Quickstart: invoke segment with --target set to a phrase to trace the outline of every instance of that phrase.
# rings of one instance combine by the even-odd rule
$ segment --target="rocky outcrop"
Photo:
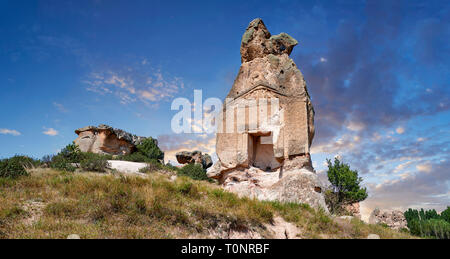
[[[303,204],[307,204],[314,208],[321,208],[328,211],[322,191],[322,187],[315,173],[304,168],[292,170],[285,172],[275,171],[277,172],[266,172],[258,168],[252,167],[250,168],[241,168],[238,170],[234,170],[226,173],[226,179],[222,185],[225,190],[235,193],[239,196],[244,197],[256,198],[260,200],[290,202]]]
[[[376,208],[371,214],[369,218],[369,223],[372,224],[385,224],[391,228],[399,230],[397,229],[407,228],[407,222],[403,212],[399,211],[380,211],[380,209]]]
[[[347,204],[343,206],[343,209],[352,215],[358,218],[361,218],[360,210],[360,206],[359,202],[358,202],[351,204]]]
[[[312,166],[309,151],[314,135],[314,112],[303,75],[289,56],[297,41],[285,33],[272,37],[261,19],[256,19],[251,22],[243,36],[241,46],[242,65],[236,79],[228,95],[218,121],[218,132],[216,140],[216,150],[219,160],[217,170],[210,173],[210,177],[223,181],[224,172],[241,167],[248,168],[252,166],[268,171],[272,171],[284,166],[285,170],[305,168],[312,170]]]
[[[312,166],[310,155],[310,148],[314,135],[314,112],[303,76],[289,55],[298,42],[286,33],[272,36],[260,18],[251,21],[243,36],[240,50],[242,63],[238,74],[226,99],[218,120],[218,130],[216,140],[216,152],[219,160],[208,172],[208,176],[218,180],[225,188],[237,193],[262,199],[288,201],[306,203],[314,207],[321,207],[327,210],[321,190],[322,188]]]
[[[191,152],[187,151],[184,151],[176,153],[176,156],[178,163],[183,164],[198,164],[202,165],[203,168],[206,169],[212,166],[213,164],[211,157],[207,154],[202,154],[202,152],[200,151],[195,151]]]
[[[97,127],[89,126],[75,130],[75,132],[79,137],[74,141],[78,146],[82,152],[89,152],[101,154],[122,155],[130,154],[136,150],[136,146],[146,139],[145,137],[141,137],[131,134],[119,129],[113,128],[107,125],[102,124]],[[157,143],[157,140],[153,140]]]

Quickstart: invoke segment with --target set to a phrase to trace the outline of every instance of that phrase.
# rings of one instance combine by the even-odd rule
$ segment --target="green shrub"
[[[163,169],[163,165],[158,162],[159,161],[154,160],[149,162],[148,162],[146,167],[140,169],[139,172],[144,173],[150,173],[158,171],[162,169]]]
[[[157,145],[157,141],[151,138],[146,138],[148,139],[144,139],[141,143],[136,146],[137,150],[137,152],[142,154],[147,157],[151,159],[159,160],[163,160],[164,158],[164,153],[161,151]]]
[[[69,160],[65,158],[61,155],[56,155],[51,158],[50,167],[61,171],[74,172],[76,169]]]
[[[206,180],[210,181],[206,174],[206,170],[204,170],[202,166],[198,164],[189,164],[179,169],[178,174],[181,175],[187,176],[195,180]]]
[[[447,222],[450,223],[450,206],[448,206],[447,209],[442,212],[441,213],[441,218]]]
[[[425,237],[429,237],[443,239],[450,239],[450,224],[447,220],[449,208],[447,210],[443,211],[440,216],[435,210],[428,210],[420,209],[422,210],[408,209],[404,214],[407,221],[407,225],[409,229],[411,234],[418,236]]]
[[[155,161],[155,159],[150,158],[141,153],[137,152],[136,152],[129,154],[125,155],[121,155],[114,158],[115,160],[119,160],[133,162],[147,162],[149,163]]]
[[[108,156],[98,154],[90,153],[84,153],[83,156],[83,160],[81,160],[80,165],[81,168],[87,171],[98,172],[106,172],[108,165]]]
[[[38,165],[40,163],[39,162],[29,157],[25,156],[20,156],[16,155],[16,156],[6,159],[4,159],[0,160],[0,177],[5,178],[15,178],[19,176],[25,175],[29,175],[25,168],[30,168]]]
[[[58,156],[61,156],[70,163],[80,163],[83,158],[83,154],[75,143],[73,143],[66,146],[66,147],[62,149]]]

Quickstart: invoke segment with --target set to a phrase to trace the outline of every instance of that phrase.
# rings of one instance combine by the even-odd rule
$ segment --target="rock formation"
[[[360,210],[360,206],[359,202],[358,202],[351,204],[347,204],[343,206],[343,209],[352,215],[356,217],[361,218]]]
[[[146,138],[137,136],[126,132],[122,130],[113,128],[107,125],[102,124],[97,127],[89,126],[75,130],[75,132],[79,137],[74,141],[78,146],[82,152],[89,152],[101,154],[122,155],[130,154],[136,150],[136,145],[140,144]]]
[[[241,194],[245,193],[260,198],[302,202],[326,209],[319,181],[313,170],[309,152],[314,135],[314,112],[303,75],[289,56],[294,46],[299,43],[286,33],[272,36],[260,18],[251,21],[243,36],[240,49],[242,62],[239,72],[227,97],[218,120],[218,129],[216,141],[216,152],[219,160],[208,172],[208,176],[216,179],[226,188]]]
[[[371,214],[369,218],[369,223],[372,224],[377,224],[381,223],[385,224],[391,228],[399,230],[397,229],[407,228],[407,222],[403,212],[399,211],[380,211],[380,209],[376,208]]]
[[[212,166],[213,164],[211,157],[207,154],[202,154],[202,152],[200,151],[195,151],[191,152],[185,151],[180,152],[176,153],[176,156],[178,163],[183,164],[193,164],[193,163],[202,165],[203,168],[206,169]]]

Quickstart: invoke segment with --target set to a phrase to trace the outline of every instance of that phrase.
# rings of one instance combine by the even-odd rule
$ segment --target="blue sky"
[[[256,17],[261,17],[272,34],[286,32],[299,41],[291,56],[305,76],[316,112],[316,134],[312,149],[315,168],[323,176],[325,159],[339,155],[362,175],[371,196],[365,204],[367,210],[377,206],[388,208],[427,207],[440,210],[450,203],[450,164],[449,160],[450,126],[449,96],[450,92],[450,4],[446,1],[229,1],[116,1],[112,0],[52,1],[10,1],[0,0],[0,112],[2,119],[0,126],[0,157],[22,154],[38,157],[56,152],[76,138],[74,129],[88,125],[108,124],[140,135],[157,137],[169,157],[179,150],[195,148],[214,153],[214,135],[176,135],[171,132],[170,121],[176,111],[171,111],[170,104],[177,97],[193,98],[193,89],[203,89],[203,98],[214,97],[223,99],[229,91],[240,65],[239,47],[242,35],[249,22]]]

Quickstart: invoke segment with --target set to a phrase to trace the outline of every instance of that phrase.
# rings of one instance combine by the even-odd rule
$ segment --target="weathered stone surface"
[[[136,145],[140,144],[146,138],[137,136],[126,132],[122,130],[113,128],[107,125],[102,124],[97,127],[89,126],[75,130],[75,132],[79,137],[74,141],[78,146],[82,152],[89,152],[101,154],[124,155],[134,152]],[[157,143],[157,140],[153,140]]]
[[[262,20],[258,18],[252,21],[247,28],[242,38],[241,49],[241,67],[227,98],[218,120],[218,131],[216,139],[216,152],[219,160],[208,172],[208,177],[217,179],[225,188],[242,195],[268,200],[276,200],[306,203],[314,207],[322,207],[327,211],[320,185],[314,172],[310,156],[310,148],[314,135],[314,112],[303,75],[289,56],[293,48],[299,43],[285,32],[272,37]]]
[[[248,62],[256,58],[261,58],[269,54],[273,54],[278,55],[285,54],[290,55],[293,49],[298,43],[294,38],[285,33],[282,33],[278,35],[271,36],[270,32],[269,32],[261,19],[257,18],[252,21],[248,26],[242,38],[241,45],[241,62]]]
[[[380,236],[376,234],[369,234],[367,237],[367,239],[380,239]]]
[[[75,234],[70,234],[72,235],[68,235],[67,238],[68,239],[81,239],[79,235]]]
[[[344,210],[345,210],[352,215],[358,218],[361,218],[360,210],[360,206],[359,202],[355,202],[357,203],[349,204],[344,205]]]
[[[308,168],[312,170],[312,165],[309,154],[310,145],[314,136],[314,112],[303,75],[289,56],[297,41],[285,33],[275,36],[271,36],[261,19],[256,19],[251,22],[243,36],[241,47],[242,65],[235,81],[228,95],[218,123],[218,132],[216,140],[216,150],[219,160],[219,165],[215,167],[219,172],[211,172],[210,177],[223,181],[222,177],[224,172],[241,167],[247,168],[254,166],[267,171],[272,171],[284,166],[286,171],[291,169]]]
[[[193,163],[202,165],[203,168],[206,169],[212,166],[213,164],[211,157],[207,154],[202,154],[202,152],[200,151],[195,151],[191,152],[187,151],[184,151],[176,153],[176,156],[178,163],[183,164],[193,164]]]
[[[399,230],[397,229],[407,228],[407,222],[403,212],[399,211],[380,211],[380,209],[376,208],[371,214],[369,218],[369,223],[372,224],[377,224],[382,223],[388,225],[390,228]]]
[[[321,192],[322,186],[316,174],[306,169],[296,169],[291,171],[283,172],[280,169],[274,172],[265,172],[258,168],[253,167],[249,168],[241,168],[237,170],[233,170],[226,173],[225,181],[222,183],[224,189],[237,194],[239,196],[244,197],[256,198],[260,200],[291,202],[310,205],[314,208],[321,208],[328,212],[324,197]]]

